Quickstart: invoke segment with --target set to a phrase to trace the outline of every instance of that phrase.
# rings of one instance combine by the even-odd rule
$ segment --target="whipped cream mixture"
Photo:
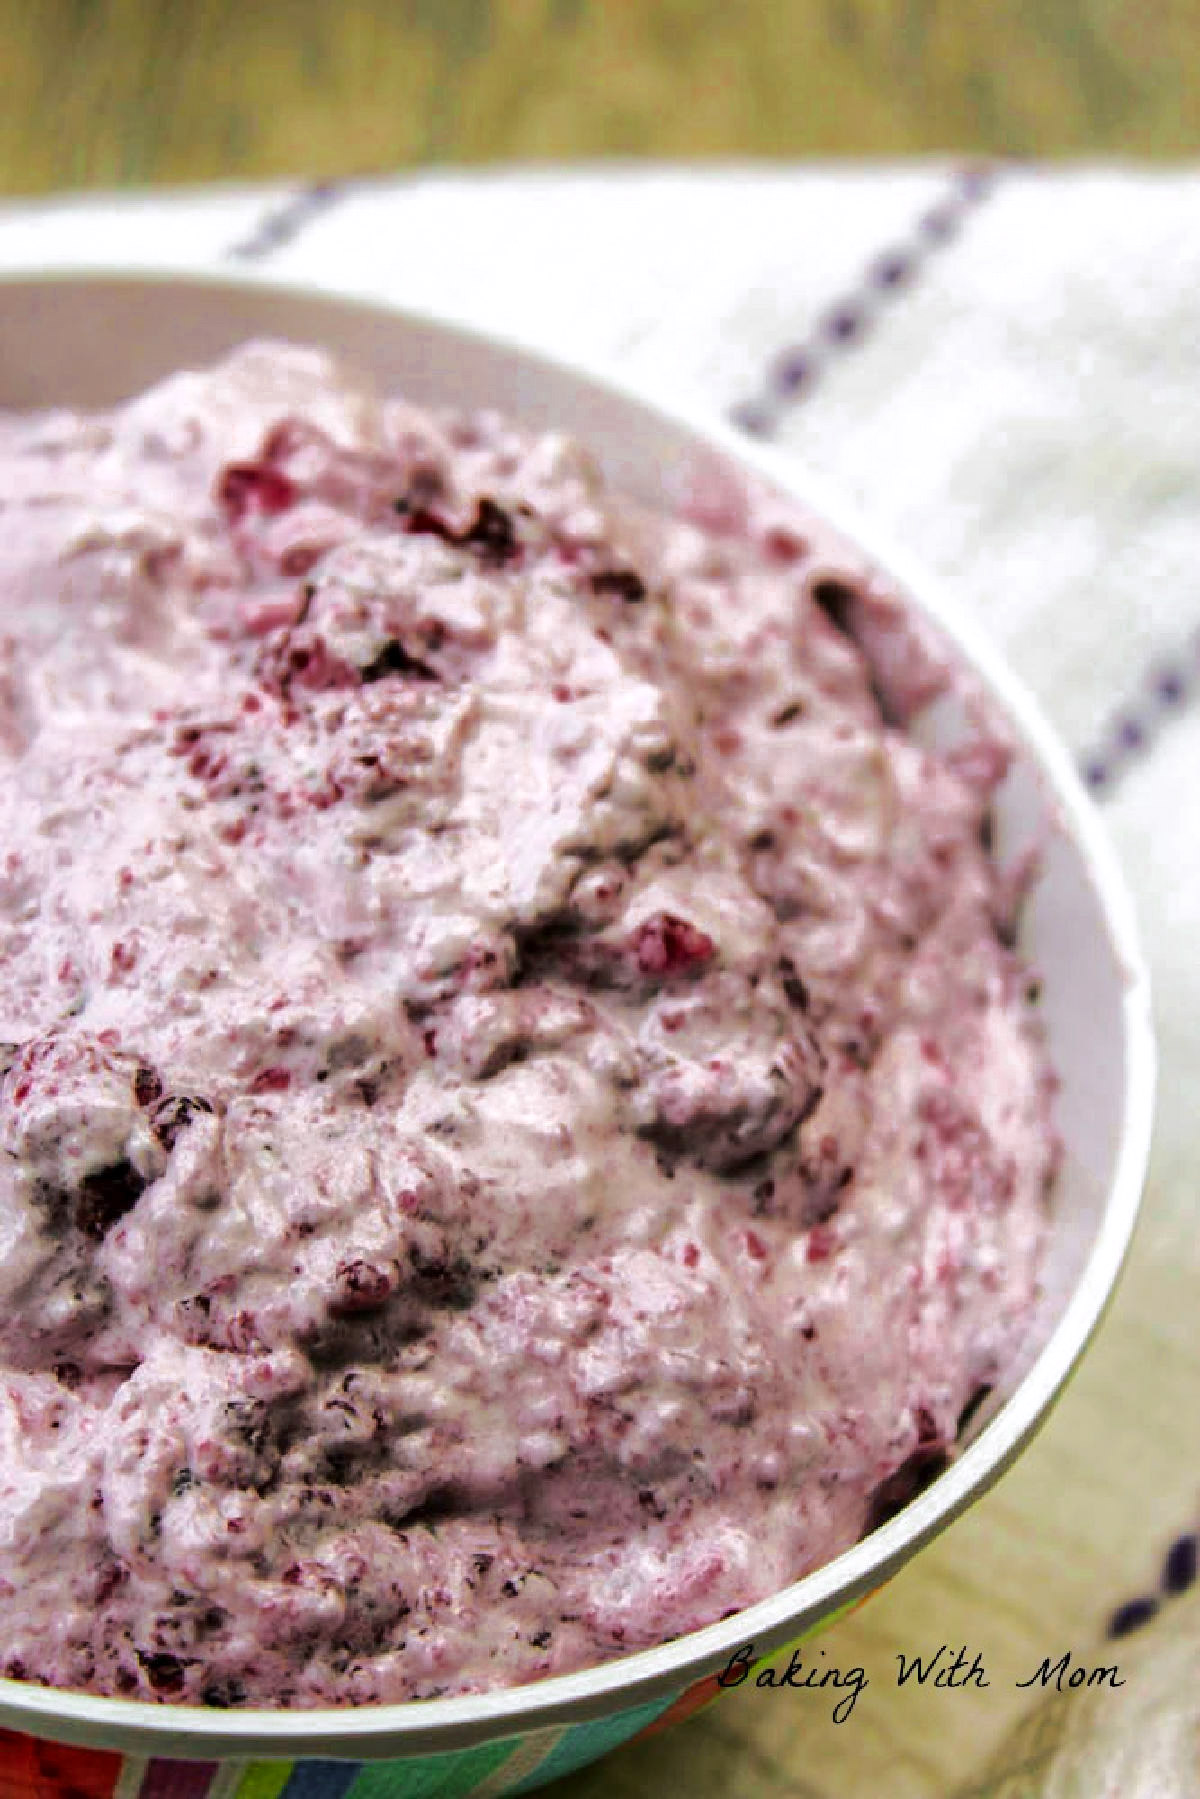
[[[850,1545],[954,1439],[961,1412],[1014,1356],[1034,1304],[1054,1154],[1049,1076],[1026,969],[1011,946],[1015,892],[987,855],[989,801],[1008,756],[992,735],[938,758],[905,733],[908,713],[950,680],[879,576],[794,507],[732,485],[697,494],[688,516],[655,516],[608,491],[580,447],[486,415],[433,418],[364,390],[316,351],[252,344],[209,372],[181,374],[106,417],[60,412],[0,421],[0,1585],[0,1673],[69,1688],[220,1706],[357,1704],[485,1689],[566,1671],[694,1629],[770,1594]]]

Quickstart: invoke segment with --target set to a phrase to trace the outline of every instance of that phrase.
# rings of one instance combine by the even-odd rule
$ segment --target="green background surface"
[[[32,193],[67,187],[363,172],[440,162],[603,156],[887,155],[961,148],[1005,154],[1185,154],[1196,144],[1200,119],[1200,7],[1171,0],[798,0],[314,0],[0,0],[0,192]]]

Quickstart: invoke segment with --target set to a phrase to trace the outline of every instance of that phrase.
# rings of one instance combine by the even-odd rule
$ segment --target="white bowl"
[[[689,1690],[707,1691],[736,1648],[753,1641],[758,1657],[807,1633],[874,1589],[995,1481],[1047,1416],[1097,1325],[1112,1292],[1137,1214],[1150,1136],[1154,1066],[1148,991],[1129,899],[1098,820],[1064,749],[1020,683],[947,595],[793,460],[745,441],[719,422],[660,410],[617,386],[483,337],[388,309],[278,287],[256,277],[80,276],[65,272],[0,281],[0,406],[101,405],[118,401],[171,370],[210,360],[248,337],[270,335],[324,344],[419,403],[494,407],[538,427],[564,427],[592,447],[611,482],[639,499],[670,505],[697,467],[713,460],[753,473],[819,512],[891,575],[977,674],[1013,727],[1022,751],[998,798],[996,841],[1002,857],[1044,833],[1042,872],[1024,914],[1021,941],[1043,976],[1043,1013],[1061,1085],[1056,1114],[1064,1145],[1042,1306],[1023,1362],[974,1423],[962,1455],[901,1513],[839,1558],[747,1611],[680,1639],[582,1672],[490,1694],[369,1708],[296,1712],[222,1711],[103,1698],[0,1680],[0,1724],[35,1736],[181,1760],[330,1757],[393,1763],[401,1792],[417,1761],[437,1755],[448,1792],[465,1793],[486,1777],[491,1793],[532,1775],[550,1779],[628,1737],[658,1713],[685,1709]],[[963,722],[941,705],[922,724],[937,741],[952,740]]]

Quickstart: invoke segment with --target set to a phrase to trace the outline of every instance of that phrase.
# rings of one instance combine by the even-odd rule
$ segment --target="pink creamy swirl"
[[[9,765],[0,788],[0,1574],[4,1674],[76,1689],[228,1706],[368,1703],[483,1689],[569,1670],[696,1628],[769,1594],[848,1546],[953,1443],[960,1413],[1014,1356],[1034,1304],[1053,1162],[1052,1081],[1012,935],[1012,892],[986,854],[988,807],[1007,755],[990,737],[942,759],[916,746],[906,716],[949,681],[883,582],[811,519],[732,485],[698,494],[689,516],[656,516],[609,492],[578,445],[488,416],[433,418],[365,392],[316,351],[252,344],[209,372],[179,375],[105,418],[61,413],[0,421],[0,753]]]

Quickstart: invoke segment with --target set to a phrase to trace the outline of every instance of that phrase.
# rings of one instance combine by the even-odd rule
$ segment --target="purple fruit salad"
[[[363,388],[317,351],[258,343],[101,416],[59,411],[0,419],[0,1182],[0,1674],[65,1688],[215,1706],[315,1707],[468,1693],[572,1670],[690,1631],[773,1593],[854,1543],[909,1477],[951,1447],[963,1409],[1013,1362],[1035,1302],[1055,1157],[1051,1073],[1013,929],[1016,889],[988,854],[989,806],[1010,754],[995,731],[934,755],[909,734],[913,708],[957,681],[882,576],[796,507],[728,480],[659,515],[608,490],[583,448],[487,414],[432,416]]]

